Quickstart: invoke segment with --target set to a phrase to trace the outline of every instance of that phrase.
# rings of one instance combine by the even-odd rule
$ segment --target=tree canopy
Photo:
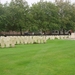
[[[27,31],[34,32],[41,31],[43,32],[55,30],[60,30],[58,31],[63,30],[63,31],[66,30],[70,30],[70,29],[74,31],[75,29],[75,6],[74,2],[72,5],[70,2],[60,2],[56,3],[58,2],[52,3],[53,2],[42,1],[40,0],[39,2],[31,4],[33,5],[31,6],[29,6],[27,1],[25,0],[11,0],[11,2],[9,3],[5,2],[7,3],[3,4],[0,3],[0,32],[3,31],[19,31],[22,35],[22,31]]]

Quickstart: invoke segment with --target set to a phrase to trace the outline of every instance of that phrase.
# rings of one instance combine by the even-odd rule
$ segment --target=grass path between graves
[[[43,44],[37,44],[21,45],[16,45],[16,47],[14,48],[0,48],[0,75],[75,75],[75,39],[74,41],[72,40],[48,40],[47,43]]]

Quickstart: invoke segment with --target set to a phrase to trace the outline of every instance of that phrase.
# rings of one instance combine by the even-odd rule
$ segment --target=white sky
[[[33,2],[34,3],[41,1],[39,0],[26,0],[30,6]],[[3,2],[3,5],[6,1],[10,2],[12,0],[0,0],[2,4]],[[43,0],[45,1],[49,1],[54,2],[56,0]],[[70,0],[73,4],[75,1],[75,0]]]

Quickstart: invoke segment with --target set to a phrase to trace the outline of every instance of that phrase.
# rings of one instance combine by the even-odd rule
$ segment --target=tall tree
[[[4,25],[4,8],[2,4],[0,2],[0,31],[4,31],[5,30]]]
[[[72,27],[72,23],[73,23],[71,19],[72,15],[71,17],[71,14],[73,10],[72,11],[72,6],[70,2],[69,1],[65,1],[64,0],[60,1],[57,1],[56,4],[57,8],[58,6],[59,11],[58,12],[60,20],[59,22],[60,24],[60,29],[58,30],[63,30],[63,34],[65,30],[74,29]]]
[[[36,26],[39,31],[41,31],[39,30],[44,31],[51,30],[57,28],[58,28],[58,23],[57,25],[58,22],[57,17],[58,19],[58,14],[57,10],[58,10],[56,6],[54,6],[56,5],[50,2],[48,2],[44,1],[46,2],[40,1],[42,2],[39,2],[35,4],[33,4],[31,8],[31,12],[33,16],[33,20],[34,18],[33,22],[35,22],[34,26],[35,24],[35,28]]]
[[[22,31],[25,27],[26,22],[26,18],[28,11],[29,7],[27,2],[24,0],[12,0],[9,7],[10,13],[10,19],[12,23],[12,25],[11,25],[14,30],[19,30],[22,36]]]

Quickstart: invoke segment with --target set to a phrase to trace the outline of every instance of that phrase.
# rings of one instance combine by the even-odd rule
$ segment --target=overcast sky
[[[30,6],[33,2],[34,3],[41,1],[39,0],[26,0]],[[2,4],[3,2],[3,5],[6,1],[10,2],[12,0],[0,0]],[[43,0],[46,1],[50,1],[54,2],[56,0]],[[73,4],[75,1],[75,0],[70,0]]]

